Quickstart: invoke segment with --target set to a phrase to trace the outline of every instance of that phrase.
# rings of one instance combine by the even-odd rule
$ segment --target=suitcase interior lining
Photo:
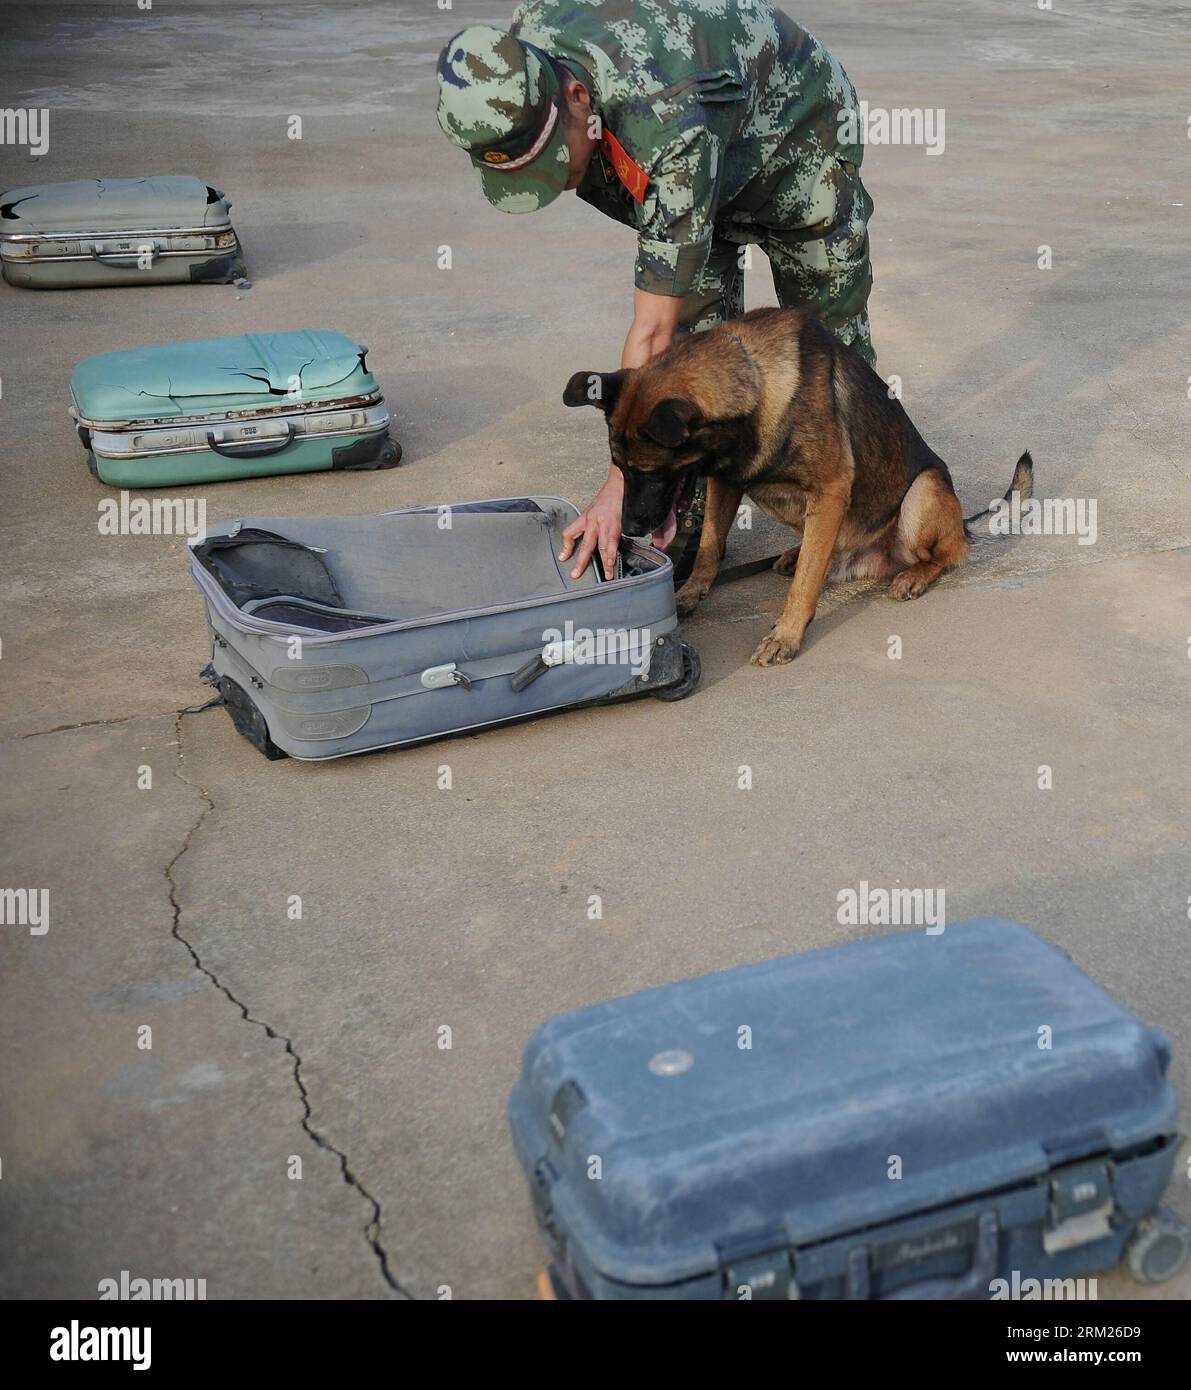
[[[555,558],[572,515],[560,508],[545,509],[528,499],[502,499],[497,502],[403,511],[374,517],[244,520],[235,536],[214,536],[194,547],[194,553],[236,605],[260,618],[325,631],[345,631],[391,621],[404,621],[498,603],[514,605],[525,600],[597,588],[603,580],[593,565],[576,581]],[[622,574],[642,573],[655,566],[649,558],[622,551]]]
[[[316,549],[263,528],[243,526],[235,535],[210,537],[194,547],[194,553],[236,605],[243,607],[251,601],[282,596],[296,596],[318,605],[341,609],[346,605],[322,554]]]
[[[330,633],[353,631],[375,626],[391,621],[385,617],[355,612],[323,605],[296,596],[280,596],[248,600],[243,605],[243,611],[259,618],[291,627]]]

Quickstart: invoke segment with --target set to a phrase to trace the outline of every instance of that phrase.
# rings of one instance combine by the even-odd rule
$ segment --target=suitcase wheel
[[[96,480],[103,482],[99,474],[95,457],[92,447],[90,430],[82,426],[76,426],[79,440],[86,452],[86,460],[89,471]]]
[[[377,465],[378,468],[389,468],[397,466],[400,462],[402,455],[401,445],[396,441],[389,438],[382,449]]]
[[[1152,1284],[1167,1281],[1179,1273],[1186,1264],[1191,1250],[1191,1232],[1184,1223],[1164,1208],[1160,1208],[1155,1214],[1140,1221],[1128,1243],[1125,1254],[1129,1271],[1139,1283]]]
[[[225,675],[218,680],[218,688],[235,728],[267,758],[271,760],[285,759],[288,755],[271,740],[266,721],[254,703],[240,685]]]
[[[683,674],[677,682],[653,691],[654,698],[670,702],[683,699],[692,693],[698,684],[701,676],[701,663],[696,650],[684,641],[682,645],[683,665]]]
[[[398,465],[402,456],[402,449],[399,443],[386,434],[379,443],[374,439],[366,439],[333,451],[334,467],[346,471],[369,471],[392,468]]]

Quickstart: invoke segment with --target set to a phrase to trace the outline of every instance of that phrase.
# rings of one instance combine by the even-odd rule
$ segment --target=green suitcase
[[[115,487],[157,488],[287,473],[393,467],[400,459],[400,447],[389,437],[390,414],[376,381],[365,365],[366,348],[337,332],[306,330],[192,341],[100,354],[78,364],[71,379],[72,411],[94,475]]]
[[[117,180],[91,179],[17,188],[0,194],[0,267],[7,282],[26,288],[67,288],[174,283],[225,283],[245,275],[240,245],[230,220],[231,203],[224,194],[195,176],[158,176]]]

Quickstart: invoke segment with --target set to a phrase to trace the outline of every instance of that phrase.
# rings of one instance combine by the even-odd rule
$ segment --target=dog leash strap
[[[721,569],[714,583],[713,587],[743,579],[771,569],[775,563],[780,557],[780,553],[755,560],[741,563]]]

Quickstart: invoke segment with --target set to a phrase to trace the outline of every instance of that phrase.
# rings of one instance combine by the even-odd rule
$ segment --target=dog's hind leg
[[[678,616],[688,616],[709,591],[718,574],[725,549],[728,535],[740,504],[743,493],[741,488],[729,484],[713,475],[708,477],[705,511],[698,552],[690,575],[676,596]]]
[[[948,479],[936,469],[928,469],[917,476],[901,502],[893,551],[899,563],[906,565],[894,575],[889,588],[890,597],[901,600],[916,598],[950,569],[959,567],[966,561],[969,548],[959,501]]]
[[[772,567],[775,572],[786,577],[792,577],[795,572],[801,545],[801,541],[782,553],[774,562]]]

